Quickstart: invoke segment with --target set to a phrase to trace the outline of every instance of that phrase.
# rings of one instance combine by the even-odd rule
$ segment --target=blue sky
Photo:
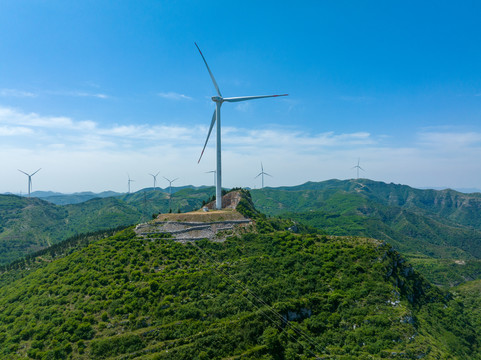
[[[213,183],[211,174],[204,173],[214,168],[214,140],[210,144],[199,166],[197,162],[215,106],[209,98],[216,92],[193,41],[201,47],[224,96],[235,96],[289,93],[288,97],[222,105],[224,185],[260,187],[260,162],[273,177],[265,179],[266,186],[294,185],[308,181],[356,177],[353,167],[360,156],[365,178],[422,187],[481,188],[481,48],[480,3],[476,1],[451,2],[441,1],[309,1],[296,3],[273,1],[216,2],[194,1],[65,1],[5,0],[0,3],[0,152],[3,162],[0,192],[26,192],[26,177],[16,169],[31,172],[43,168],[33,179],[33,189],[65,192],[114,190],[127,191],[127,172],[134,179],[133,190],[153,185],[150,173],[178,179],[177,185]]]

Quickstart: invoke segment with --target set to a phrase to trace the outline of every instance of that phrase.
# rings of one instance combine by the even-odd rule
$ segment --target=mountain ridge
[[[451,295],[431,285],[388,245],[378,240],[356,237],[341,237],[286,231],[293,223],[266,218],[262,213],[256,213],[255,229],[218,242],[204,240],[181,243],[166,237],[151,239],[139,238],[131,227],[108,237],[94,240],[82,248],[48,261],[48,254],[33,261],[43,261],[41,268],[29,270],[0,287],[0,352],[3,357],[40,359],[59,358],[86,359],[94,358],[167,359],[219,359],[223,358],[274,359],[322,358],[326,359],[381,358],[474,359],[479,355],[475,329],[460,304],[453,300]],[[257,211],[246,206],[246,212]]]

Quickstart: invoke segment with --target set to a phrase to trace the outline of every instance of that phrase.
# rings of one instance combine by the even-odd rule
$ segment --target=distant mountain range
[[[96,198],[116,197],[125,195],[128,193],[121,193],[113,191],[105,191],[98,193],[88,191],[69,194],[51,191],[35,191],[31,193],[31,197],[39,198],[57,205],[75,204],[87,201]],[[187,186],[172,187],[172,193],[185,189],[192,189],[197,190],[207,188],[210,186],[201,186],[185,185]],[[481,193],[481,189],[473,188],[455,188],[454,191],[468,194],[473,193]],[[422,190],[447,190],[447,187],[434,187],[432,188],[419,188]],[[169,187],[163,188],[158,187],[154,190],[158,190],[167,193],[171,192]],[[155,189],[151,187],[142,189],[136,192],[151,191]],[[298,186],[293,186],[291,187],[286,187],[270,188],[275,189],[298,188]],[[19,194],[5,193],[5,195],[17,195]],[[26,196],[24,193],[19,196]],[[246,189],[251,190],[251,188],[247,188]],[[303,186],[305,185],[298,185]]]
[[[185,187],[173,191],[171,203],[169,199],[169,194],[160,190],[144,190],[134,193],[102,198],[98,197],[78,203],[63,205],[59,205],[34,197],[29,198],[12,195],[0,195],[0,265],[14,260],[27,254],[44,248],[78,234],[138,223],[152,218],[152,214],[171,211],[188,211],[200,208],[203,202],[207,202],[214,193],[214,187],[195,190]],[[58,196],[47,193],[47,197]],[[66,199],[74,199],[65,194]]]
[[[255,205],[262,212],[271,215],[281,215],[318,228],[329,234],[338,235],[353,235],[371,237],[387,241],[425,270],[425,274],[433,281],[444,284],[455,284],[481,276],[481,193],[465,194],[452,190],[422,190],[403,185],[390,184],[364,179],[357,180],[332,180],[321,182],[310,182],[294,187],[268,188],[251,191]]]
[[[90,192],[79,192],[71,194],[67,194],[50,191],[35,191],[31,193],[31,197],[39,198],[57,205],[75,204],[87,201],[96,198],[118,197],[128,195],[127,193],[120,193],[112,191],[106,191],[98,193]],[[156,187],[155,190],[167,193],[174,193],[184,189],[192,189],[197,190],[207,188],[209,186],[200,186],[186,185],[187,186],[172,187],[171,191],[169,187],[163,188]],[[149,188],[145,188],[131,194],[153,191],[153,187]],[[9,193],[8,193],[5,195],[14,195]],[[25,194],[20,196],[26,196]]]

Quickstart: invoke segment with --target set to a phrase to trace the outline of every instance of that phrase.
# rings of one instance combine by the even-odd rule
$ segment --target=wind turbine
[[[211,170],[213,171],[208,171],[205,173],[214,173],[214,186],[216,186],[216,170]]]
[[[130,179],[129,173],[128,175],[128,191],[129,195],[131,191],[130,185],[132,181],[133,183],[135,180]]]
[[[156,178],[160,172],[160,170],[156,175],[150,174],[148,175],[151,175],[153,177],[154,181],[154,192],[156,188]]]
[[[32,176],[34,176],[37,172],[41,170],[41,168],[38,169],[38,170],[31,174],[29,174],[19,169],[16,169],[19,171],[28,176],[28,197],[30,197],[31,190],[32,186],[32,179],[31,181]]]
[[[176,178],[172,180],[169,179],[165,177],[163,178],[166,179],[169,183],[170,192],[169,193],[169,208],[171,211],[171,203],[172,187],[172,183],[177,180],[179,179],[177,178]]]
[[[220,121],[221,119],[220,112],[221,106],[223,102],[237,102],[256,99],[274,97],[286,96],[289,94],[273,95],[251,96],[223,98],[222,96],[219,87],[198,45],[195,43],[198,50],[203,59],[217,93],[217,95],[210,98],[216,103],[216,108],[213,114],[212,119],[206,140],[198,162],[199,164],[207,144],[214,125],[217,121],[216,133],[217,131],[216,148],[216,209],[222,209],[222,181],[221,158],[221,125]]]
[[[269,174],[265,172],[264,173],[262,161],[261,163],[261,172],[254,178],[256,178],[260,176],[262,176],[262,188],[264,188],[264,175],[266,175],[271,177],[273,176]]]
[[[356,166],[352,167],[352,169],[356,168],[357,170],[357,179],[359,179],[359,170],[366,171],[359,165],[360,163],[360,158],[358,158],[358,162]]]

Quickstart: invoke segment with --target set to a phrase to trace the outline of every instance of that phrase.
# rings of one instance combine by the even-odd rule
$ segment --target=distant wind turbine
[[[163,178],[166,179],[169,183],[169,190],[170,188],[169,195],[169,208],[171,211],[171,204],[172,188],[172,183],[177,180],[179,179],[177,178],[176,178],[172,180],[169,179],[165,177]]]
[[[32,176],[34,176],[37,172],[41,170],[41,168],[38,169],[38,170],[31,174],[29,174],[19,169],[17,170],[28,176],[28,197],[30,197],[32,186]]]
[[[255,178],[259,177],[260,175],[262,179],[262,188],[264,188],[264,175],[266,175],[271,177],[273,176],[269,174],[265,172],[264,173],[262,161],[261,164],[261,171]]]
[[[215,122],[217,123],[216,133],[217,131],[216,147],[216,209],[222,209],[222,181],[221,158],[221,125],[220,121],[221,119],[220,112],[221,106],[223,102],[237,102],[256,99],[282,96],[286,96],[289,94],[273,95],[251,96],[237,97],[223,98],[217,83],[198,45],[195,43],[196,46],[205,64],[218,95],[211,98],[216,104],[216,108],[214,112],[206,140],[198,162],[200,162],[201,159],[207,144]]]
[[[150,174],[148,175],[151,175],[153,177],[154,183],[154,192],[156,188],[156,178],[160,172],[160,170],[156,175]]]
[[[213,173],[214,175],[214,186],[216,186],[216,170],[211,170],[213,171],[208,171],[205,173]]]
[[[134,182],[135,180],[130,179],[129,173],[128,175],[127,173],[128,177],[128,192],[130,195],[131,189],[131,182]]]
[[[360,158],[358,158],[358,162],[356,166],[352,167],[352,169],[356,168],[357,170],[357,179],[359,179],[359,170],[366,171],[359,165],[360,163]]]

